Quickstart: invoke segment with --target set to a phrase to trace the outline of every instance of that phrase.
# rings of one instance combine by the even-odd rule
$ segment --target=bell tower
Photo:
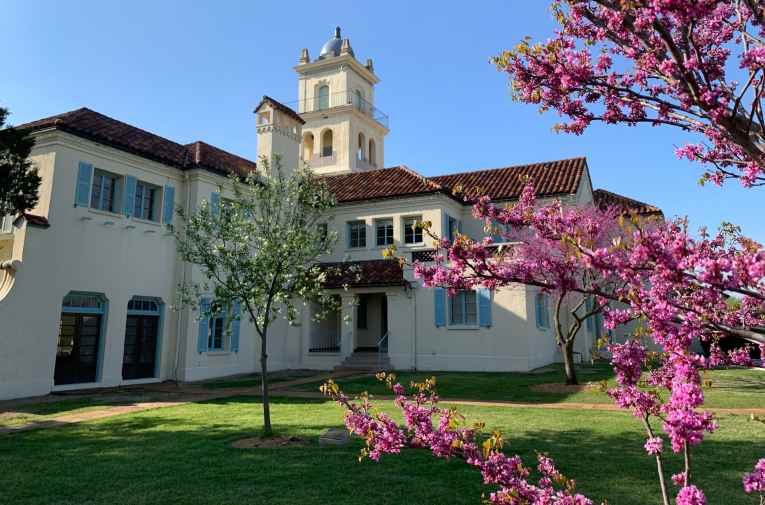
[[[305,123],[302,128],[300,156],[317,173],[338,173],[371,170],[384,167],[384,139],[388,132],[388,116],[374,106],[374,87],[380,80],[375,74],[371,58],[363,65],[356,58],[349,39],[341,37],[341,28],[337,27],[332,38],[325,43],[316,59],[311,60],[308,49],[302,49],[298,66],[294,67],[298,75],[298,89],[299,97],[297,111]]]

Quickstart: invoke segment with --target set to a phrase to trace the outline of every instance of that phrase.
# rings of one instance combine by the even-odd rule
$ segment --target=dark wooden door
[[[157,340],[159,317],[146,315],[127,315],[123,360],[123,379],[129,380],[134,379],[150,378],[155,376]]]
[[[97,377],[98,354],[100,342],[101,315],[62,313],[61,318],[60,331],[58,341],[56,361],[54,372],[54,384],[59,385],[95,382]]]

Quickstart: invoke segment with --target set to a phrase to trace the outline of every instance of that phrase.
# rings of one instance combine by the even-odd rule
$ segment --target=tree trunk
[[[561,349],[563,357],[566,380],[566,385],[577,385],[578,381],[574,365],[573,341],[562,343]]]
[[[261,381],[263,412],[264,432],[264,436],[272,436],[272,430],[270,414],[269,392],[268,385],[268,379],[267,375],[268,371],[267,364],[267,330],[266,328],[261,336]]]

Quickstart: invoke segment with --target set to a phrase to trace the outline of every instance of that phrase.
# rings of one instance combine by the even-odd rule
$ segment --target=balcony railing
[[[377,168],[377,166],[370,161],[365,159],[361,159],[357,157],[356,160],[356,167],[361,170],[369,170]]]
[[[0,234],[5,234],[13,232],[13,226],[14,216],[9,215],[5,215],[0,218]]]
[[[331,153],[333,154],[327,156],[323,156],[318,154],[313,155],[310,160],[306,160],[312,168],[335,165],[337,163],[337,159],[336,152]]]
[[[289,106],[297,110],[299,114],[328,110],[339,107],[352,106],[357,110],[371,118],[386,128],[389,127],[389,116],[361,97],[354,92],[343,91],[324,95],[313,98],[285,103]]]

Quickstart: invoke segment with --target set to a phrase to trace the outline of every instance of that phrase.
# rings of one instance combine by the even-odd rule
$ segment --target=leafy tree
[[[285,318],[292,323],[298,316],[298,304],[315,300],[326,310],[332,307],[332,299],[323,293],[323,276],[316,264],[318,258],[331,250],[335,237],[319,226],[334,205],[334,199],[324,184],[307,169],[298,168],[290,176],[282,170],[280,160],[276,158],[271,162],[261,159],[259,174],[250,173],[243,181],[233,176],[230,181],[235,198],[223,202],[216,210],[206,200],[195,213],[188,215],[179,210],[185,225],[176,236],[181,259],[199,267],[204,278],[202,282],[180,286],[179,295],[181,304],[198,308],[200,319],[229,314],[226,332],[230,332],[233,307],[240,306],[242,312],[253,324],[260,341],[264,430],[266,436],[272,433],[269,402],[267,352],[270,326],[278,318]],[[209,306],[200,306],[199,300],[204,295],[213,297]]]
[[[4,124],[9,114],[7,109],[0,107],[0,216],[7,215],[15,215],[31,209],[38,203],[38,190],[41,180],[36,169],[30,161],[29,157],[35,141],[24,132]]]
[[[537,43],[527,39],[493,59],[499,69],[509,73],[514,100],[538,105],[542,111],[555,110],[567,120],[555,126],[560,131],[581,134],[593,121],[609,124],[672,126],[704,137],[707,143],[687,145],[677,150],[678,157],[710,163],[713,168],[705,173],[701,180],[722,184],[725,179],[737,178],[746,186],[765,185],[765,112],[762,107],[765,89],[765,4],[757,0],[687,0],[667,1],[645,0],[554,0],[551,7],[561,27],[549,41]]]

